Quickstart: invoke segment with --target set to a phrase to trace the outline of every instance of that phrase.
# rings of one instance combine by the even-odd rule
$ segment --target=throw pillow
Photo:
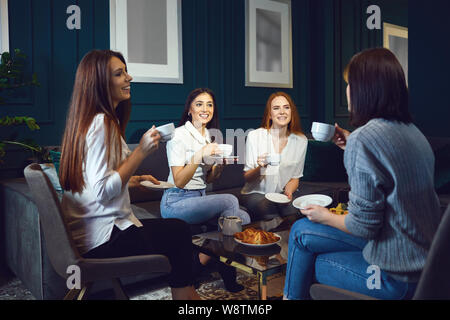
[[[59,175],[59,168],[61,152],[58,152],[56,151],[51,150],[49,151],[51,159],[57,174]]]
[[[59,182],[59,179],[54,165],[50,163],[42,163],[40,165],[43,171],[47,176],[52,184],[57,193],[63,193],[63,190]]]

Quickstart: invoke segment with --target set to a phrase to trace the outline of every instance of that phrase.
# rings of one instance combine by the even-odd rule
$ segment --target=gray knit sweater
[[[351,190],[349,196],[349,213],[345,219],[345,224],[350,233],[369,240],[363,251],[363,256],[369,264],[376,265],[396,279],[409,282],[417,281],[423,268],[430,245],[441,218],[439,201],[434,189],[434,157],[431,147],[422,133],[412,124],[407,125],[399,122],[380,119],[373,119],[355,131],[348,137],[344,158],[344,162],[349,178]]]

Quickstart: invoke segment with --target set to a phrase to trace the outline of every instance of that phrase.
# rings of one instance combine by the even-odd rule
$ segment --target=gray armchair
[[[450,276],[448,272],[450,268],[450,205],[448,205],[437,230],[430,248],[425,265],[420,278],[417,288],[413,297],[414,300],[450,300]],[[315,300],[371,300],[375,299],[359,293],[321,284],[313,284],[310,289],[310,295]]]
[[[24,169],[25,177],[38,210],[49,258],[58,275],[66,279],[72,274],[68,270],[68,266],[79,266],[81,287],[72,289],[66,294],[65,299],[82,299],[86,297],[91,286],[96,281],[111,280],[117,299],[129,299],[121,285],[120,278],[130,276],[142,274],[165,275],[170,272],[171,267],[167,257],[160,255],[146,255],[104,259],[86,259],[81,256],[74,245],[63,216],[59,200],[51,183],[38,164],[31,164]]]

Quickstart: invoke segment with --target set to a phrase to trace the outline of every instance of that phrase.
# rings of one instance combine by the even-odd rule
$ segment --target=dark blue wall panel
[[[138,142],[142,131],[154,124],[158,125],[168,122],[178,123],[188,92],[197,87],[209,87],[216,93],[222,130],[255,128],[259,126],[267,97],[277,88],[245,87],[245,0],[182,0],[183,66],[184,84],[156,84],[134,83],[132,87],[132,98],[133,108],[126,136],[129,142]],[[32,134],[26,129],[20,128],[20,135],[32,137],[41,145],[60,145],[77,65],[83,56],[92,49],[109,49],[109,0],[9,0],[10,29],[10,48],[21,48],[29,57],[27,72],[37,72],[41,87],[24,89],[6,105],[0,106],[0,115],[27,115],[35,117],[42,128]],[[293,71],[294,89],[280,89],[288,92],[293,98],[299,110],[304,130],[308,133],[312,121],[338,121],[345,125],[348,118],[344,93],[345,87],[341,76],[343,68],[353,54],[366,47],[381,45],[381,31],[368,31],[365,27],[365,10],[369,4],[379,4],[382,10],[383,21],[407,26],[407,0],[292,0]],[[81,30],[67,30],[67,6],[77,4],[81,9]],[[20,163],[5,164],[0,170],[20,168]],[[0,135],[11,129],[0,128]]]

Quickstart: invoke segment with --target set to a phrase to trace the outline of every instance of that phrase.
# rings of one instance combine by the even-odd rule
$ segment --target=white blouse
[[[247,182],[241,190],[241,194],[258,193],[265,194],[274,192],[279,193],[283,191],[287,183],[293,178],[299,178],[303,176],[303,172],[306,154],[308,140],[304,135],[290,134],[286,145],[280,155],[280,164],[276,166],[269,165],[265,168],[261,168],[261,174],[259,178],[251,182]],[[273,141],[270,131],[264,128],[260,128],[249,132],[246,142],[246,155],[244,171],[248,171],[257,167],[257,157],[266,153],[270,154],[277,153]]]
[[[106,136],[104,121],[104,114],[98,114],[94,118],[86,134],[85,155],[85,160],[83,164],[83,178],[86,183],[81,193],[63,192],[62,207],[66,216],[75,243],[81,254],[101,245],[109,240],[114,225],[123,230],[132,225],[142,226],[141,222],[134,216],[131,208],[128,185],[122,188],[122,181],[120,175],[112,166],[116,159],[112,147],[109,164],[107,160],[107,150],[105,142]],[[125,142],[121,137],[122,147],[121,162],[131,153]]]
[[[208,143],[211,143],[210,135],[207,129],[205,129],[205,136],[202,136],[198,130],[193,125],[189,120],[184,125],[175,129],[174,137],[168,142],[166,147],[169,167],[169,172],[168,182],[174,184],[175,184],[173,177],[172,171],[170,167],[175,166],[183,167],[187,164],[189,164],[194,154],[202,148]],[[185,185],[184,189],[193,190],[206,189],[205,175],[210,166],[203,163],[201,163],[197,168],[191,180]]]

